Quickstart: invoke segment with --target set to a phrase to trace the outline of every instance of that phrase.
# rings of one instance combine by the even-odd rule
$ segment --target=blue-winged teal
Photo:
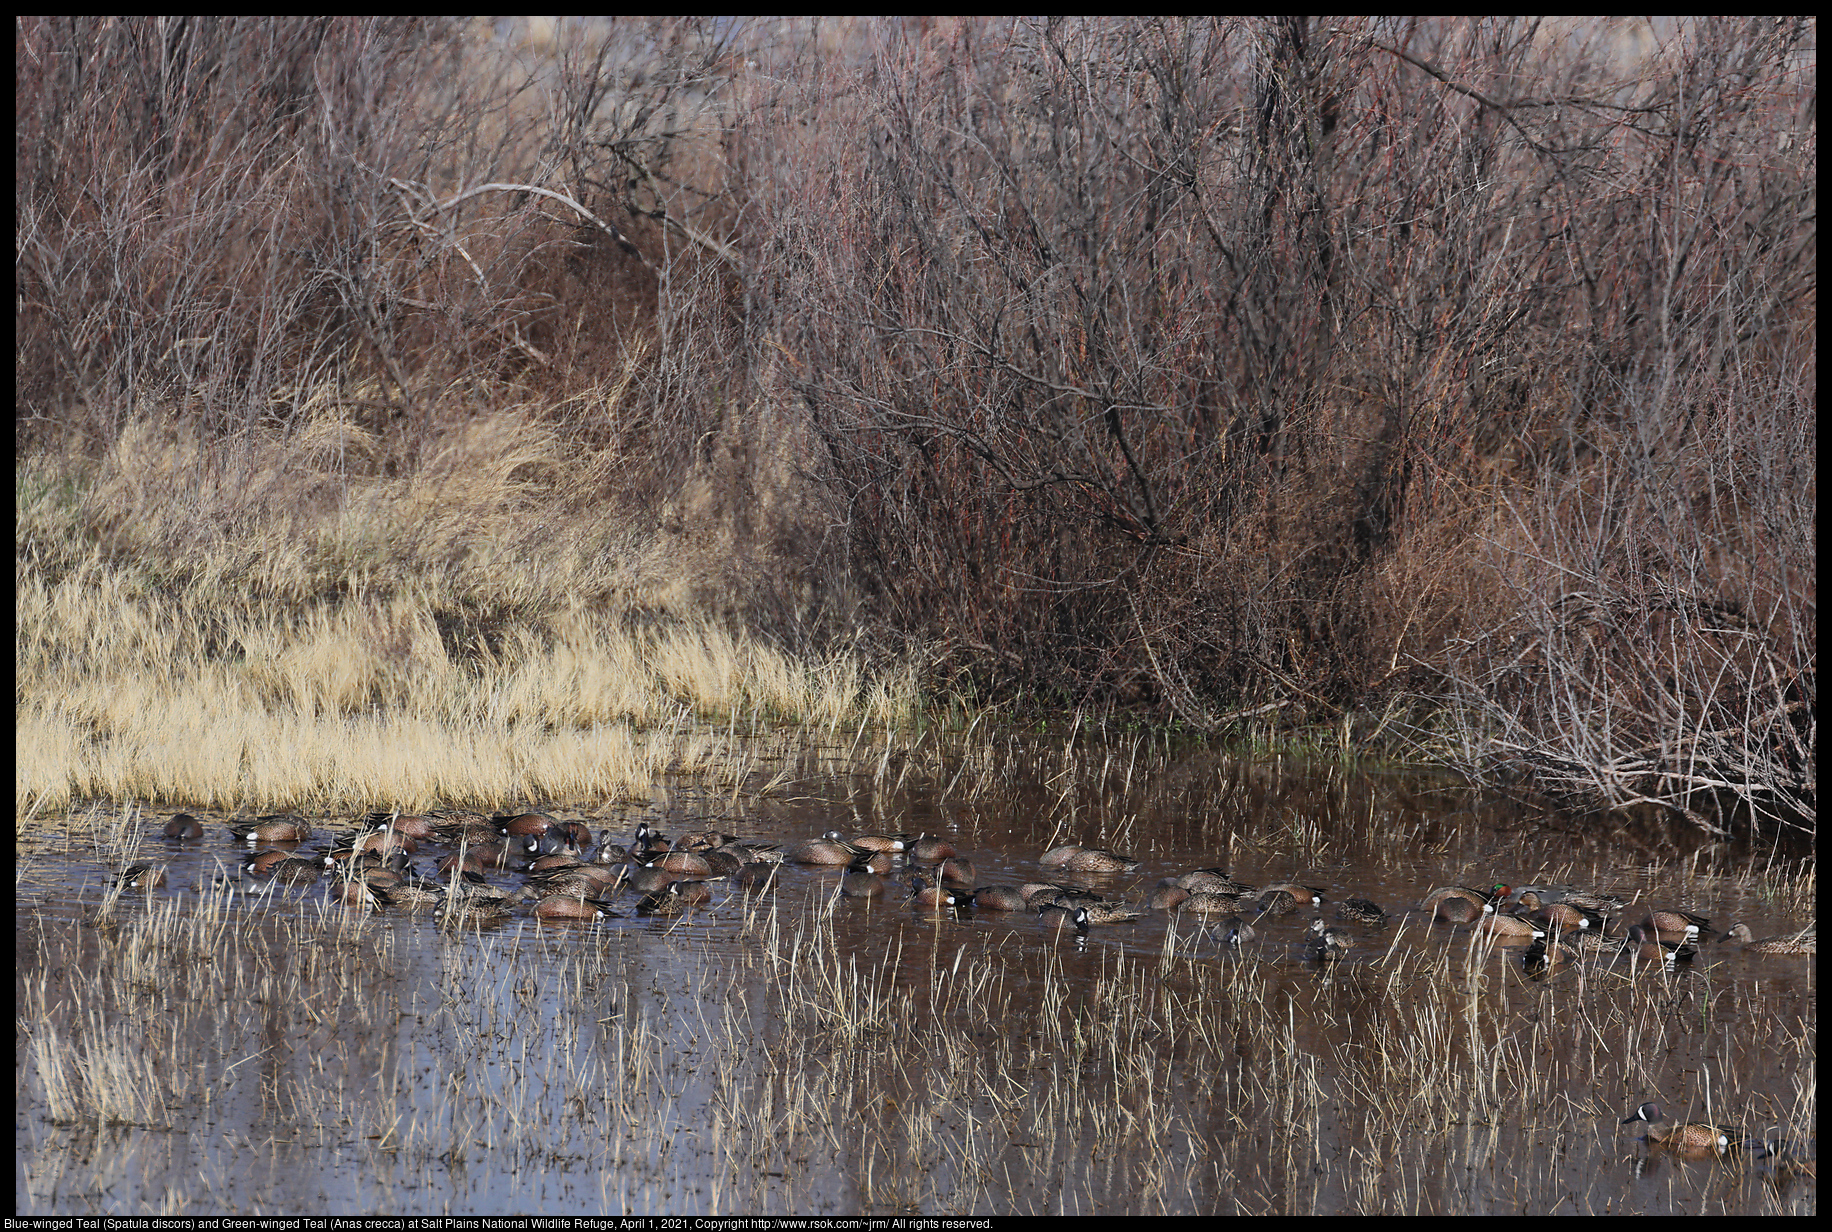
[[[1335,933],[1322,918],[1312,919],[1308,932],[1305,951],[1307,958],[1319,961],[1333,961],[1341,959],[1353,945],[1352,941]]]
[[[635,828],[634,835],[627,848],[630,858],[640,861],[649,859],[672,849],[672,844],[666,836],[654,830],[645,822],[639,822]]]
[[[574,921],[586,920],[593,921],[601,918],[614,917],[618,914],[610,903],[602,900],[563,894],[542,898],[536,905],[533,912],[536,919]]]
[[[956,901],[954,894],[943,886],[926,877],[916,876],[911,879],[911,903],[919,907],[939,908],[953,906]]]
[[[973,902],[976,907],[996,911],[1022,911],[1029,905],[1020,888],[1000,885],[980,888],[973,891]]]
[[[162,827],[161,836],[167,839],[182,841],[190,841],[202,838],[204,834],[204,827],[199,819],[189,813],[177,813]]]
[[[637,909],[641,914],[662,915],[673,915],[682,913],[688,907],[711,901],[711,891],[703,882],[689,881],[673,881],[663,888],[644,895],[637,903]]]
[[[1531,912],[1529,918],[1544,927],[1570,932],[1587,931],[1601,934],[1605,929],[1607,921],[1603,914],[1568,901],[1560,901],[1546,904]]]
[[[1101,901],[1101,894],[1081,887],[1044,885],[1033,890],[1026,886],[1026,903],[1034,910],[1041,910],[1046,907],[1057,906],[1072,912],[1075,907],[1087,903]]]
[[[826,866],[843,866],[851,863],[859,853],[845,843],[826,838],[816,838],[794,844],[785,851],[785,859],[793,863]]]
[[[1179,905],[1191,897],[1192,891],[1165,881],[1155,888],[1147,900],[1147,905],[1150,909],[1167,911],[1176,909]]]
[[[861,852],[860,857],[855,859],[848,867],[840,882],[839,892],[842,896],[852,898],[870,898],[882,895],[885,889],[885,883],[882,877],[872,869],[868,852]]]
[[[1237,913],[1245,901],[1244,896],[1207,891],[1185,892],[1185,896],[1176,906],[1177,911],[1191,914],[1212,915],[1225,915]]]
[[[1244,897],[1254,893],[1254,887],[1231,879],[1222,868],[1205,868],[1185,872],[1163,880],[1159,885],[1179,887],[1194,892],[1202,892]]]
[[[138,864],[127,867],[116,879],[114,884],[121,889],[141,889],[162,887],[167,884],[168,875],[165,867],[145,864]]]
[[[903,834],[866,834],[856,835],[850,838],[843,838],[838,831],[830,831],[825,835],[828,839],[840,841],[853,848],[871,852],[897,853],[905,851],[908,841],[908,836]]]
[[[1256,905],[1260,914],[1277,916],[1286,914],[1300,907],[1320,907],[1323,902],[1322,890],[1291,883],[1281,883],[1263,888]]]
[[[435,827],[437,841],[453,846],[464,846],[470,848],[502,845],[505,837],[502,832],[481,818],[467,818],[454,821],[441,823]]]
[[[1475,923],[1476,931],[1502,937],[1530,937],[1536,932],[1545,931],[1530,918],[1508,911],[1498,911],[1482,915]]]
[[[493,817],[491,821],[501,833],[510,837],[523,837],[548,833],[554,827],[554,819],[549,815],[537,812],[529,812],[520,814]]]
[[[393,904],[389,891],[373,887],[359,877],[349,878],[339,878],[333,893],[334,898],[346,906],[378,910]]]
[[[1373,927],[1384,927],[1388,921],[1387,913],[1375,903],[1365,898],[1351,897],[1338,904],[1334,913],[1336,920]]]
[[[1644,934],[1664,942],[1681,940],[1688,936],[1688,929],[1696,929],[1691,937],[1709,939],[1717,934],[1711,929],[1709,919],[1695,913],[1673,909],[1649,909],[1638,921],[1632,915],[1624,917],[1641,927]]]
[[[511,915],[505,900],[471,897],[448,898],[440,913],[440,923],[449,926],[469,925],[474,926],[484,926],[502,923],[509,919]]]
[[[741,850],[736,848],[714,848],[698,853],[706,863],[710,875],[727,877],[737,874],[747,861],[742,855],[735,853]]]
[[[1494,910],[1496,899],[1506,897],[1509,887],[1497,884],[1486,891],[1464,886],[1441,887],[1430,892],[1419,902],[1419,909],[1432,912],[1436,919],[1452,923],[1468,923]]]
[[[398,852],[408,855],[418,854],[418,842],[410,836],[393,830],[378,830],[360,836],[351,843],[351,847],[358,851],[376,853],[385,857]]]
[[[710,875],[713,871],[710,864],[704,856],[698,853],[681,850],[677,850],[664,853],[644,863],[644,867],[663,869],[679,875],[693,877]]]
[[[448,874],[453,866],[461,864],[465,870],[481,872],[505,869],[510,866],[514,853],[503,843],[463,845],[458,851],[442,858],[435,868],[440,875]]]
[[[663,890],[676,879],[676,875],[665,869],[642,867],[633,870],[628,876],[627,883],[630,889],[640,895],[646,895]]]
[[[371,813],[361,821],[368,829],[375,830],[388,829],[419,841],[435,841],[438,837],[438,822],[431,816],[416,814]]]
[[[1814,955],[1816,951],[1816,924],[1794,934],[1755,941],[1751,928],[1745,923],[1736,923],[1727,931],[1725,941],[1741,943],[1743,950],[1756,953],[1783,955]]]
[[[1620,912],[1628,901],[1619,896],[1602,892],[1581,890],[1570,886],[1559,885],[1555,886],[1520,886],[1506,895],[1510,902],[1531,911],[1556,903],[1564,903],[1581,910],[1604,916],[1612,916]]]
[[[977,869],[969,858],[955,856],[944,859],[935,867],[935,877],[948,889],[958,892],[971,890],[977,879]]]
[[[243,873],[250,876],[267,878],[294,884],[316,881],[322,877],[328,869],[324,858],[289,857],[283,852],[277,853],[280,858],[274,859],[275,852],[261,852],[245,860],[241,866]]]
[[[1688,1122],[1674,1125],[1663,1131],[1655,1131],[1651,1128],[1647,1135],[1649,1142],[1676,1149],[1723,1151],[1731,1146],[1736,1137],[1719,1127],[1701,1122]],[[1658,1102],[1650,1101],[1644,1103],[1632,1114],[1621,1121],[1622,1125],[1638,1121],[1650,1123],[1666,1119]]]
[[[1068,872],[1085,873],[1112,873],[1136,871],[1141,863],[1129,856],[1107,849],[1083,847],[1076,845],[1064,845],[1053,849],[1039,858],[1039,865],[1046,868],[1056,867]]]
[[[1555,934],[1549,934],[1544,928],[1534,931],[1532,943],[1521,954],[1523,967],[1529,974],[1536,975],[1543,974],[1576,960],[1577,955],[1559,942]]]
[[[733,877],[737,884],[747,890],[761,890],[773,888],[782,866],[779,862],[753,861],[744,864]]]
[[[1093,903],[1085,903],[1076,907],[1072,919],[1078,932],[1086,933],[1090,927],[1130,922],[1139,918],[1143,913],[1138,906],[1130,903],[1104,901]]]
[[[261,817],[252,822],[230,824],[229,829],[236,840],[252,846],[283,842],[301,842],[310,838],[312,831],[310,824],[301,818],[284,815],[270,815]]]
[[[566,895],[594,899],[615,891],[634,876],[620,868],[583,865],[576,868],[561,870],[548,876],[529,879],[524,889],[524,897],[541,898]],[[662,873],[663,878],[672,879],[668,874]],[[666,879],[659,884],[666,885]]]
[[[957,848],[949,841],[940,837],[924,834],[906,845],[906,853],[909,860],[916,863],[931,864],[938,863],[958,854]]]
[[[1258,933],[1237,914],[1223,919],[1212,926],[1209,931],[1211,936],[1224,946],[1236,947],[1243,943],[1250,942],[1257,938]]]
[[[1696,956],[1699,931],[1697,924],[1689,925],[1678,941],[1663,941],[1657,932],[1642,925],[1635,925],[1628,930],[1625,947],[1632,957],[1642,961],[1671,964],[1689,962]]]

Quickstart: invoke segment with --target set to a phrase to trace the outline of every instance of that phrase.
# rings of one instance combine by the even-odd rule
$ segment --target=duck
[[[1287,914],[1300,906],[1319,907],[1323,904],[1322,890],[1291,883],[1281,883],[1264,888],[1261,892],[1258,901],[1259,914],[1276,916]]]
[[[1720,1127],[1705,1122],[1688,1122],[1674,1125],[1663,1131],[1650,1130],[1646,1137],[1650,1143],[1683,1150],[1708,1150],[1721,1152],[1730,1148],[1736,1139]],[[1642,1104],[1628,1117],[1623,1118],[1622,1125],[1638,1121],[1651,1123],[1666,1119],[1658,1102],[1650,1101]]]
[[[168,873],[166,867],[155,865],[137,864],[128,867],[119,874],[114,883],[120,889],[142,889],[160,887],[167,885]]]
[[[1384,927],[1388,921],[1387,913],[1375,903],[1365,898],[1351,897],[1338,904],[1334,913],[1337,920],[1372,927]]]
[[[1130,856],[1107,849],[1065,845],[1051,850],[1039,858],[1039,864],[1046,868],[1059,868],[1066,872],[1085,873],[1116,873],[1136,871],[1142,864]]]
[[[1659,932],[1640,925],[1632,926],[1627,933],[1626,948],[1631,957],[1640,961],[1661,962],[1667,965],[1689,963],[1696,955],[1699,930],[1696,924],[1689,926],[1679,941],[1664,941]]]
[[[1418,909],[1431,912],[1436,919],[1451,923],[1470,923],[1486,913],[1492,913],[1495,909],[1494,902],[1499,897],[1506,897],[1509,887],[1497,883],[1488,892],[1465,886],[1451,886],[1434,889],[1420,901]]]
[[[1305,951],[1306,957],[1318,961],[1337,961],[1344,957],[1353,945],[1351,940],[1341,937],[1328,927],[1322,917],[1314,918],[1309,927]]]
[[[1816,953],[1816,923],[1795,934],[1759,940],[1753,939],[1753,932],[1746,923],[1740,922],[1732,925],[1725,935],[1725,941],[1740,943],[1743,950],[1753,953],[1783,955],[1812,955]]]
[[[1090,904],[1085,903],[1076,907],[1071,920],[1077,931],[1084,934],[1088,932],[1091,926],[1131,922],[1143,914],[1139,908],[1129,903],[1104,901]]]
[[[178,841],[190,841],[202,838],[204,834],[204,828],[200,820],[192,814],[182,812],[173,815],[166,823],[161,831],[162,838]]]
[[[1218,922],[1209,928],[1209,935],[1225,947],[1236,948],[1241,944],[1255,940],[1259,936],[1256,930],[1238,915],[1232,915]]]

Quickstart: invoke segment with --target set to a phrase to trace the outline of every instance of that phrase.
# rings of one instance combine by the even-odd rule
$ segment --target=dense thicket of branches
[[[435,22],[57,19],[22,23],[18,52],[20,441],[110,434],[153,410],[201,418],[227,443],[295,418],[328,381],[350,413],[393,426],[402,464],[488,380],[541,392],[602,469],[601,507],[654,511],[769,545],[747,604],[784,637],[821,637],[842,626],[932,647],[938,668],[985,689],[1143,702],[1205,728],[1274,706],[1301,718],[1374,708],[1463,766],[1596,805],[1651,800],[1702,823],[1813,816],[1816,56],[1810,23],[1761,19],[1562,24],[1530,19],[1152,19],[819,27],[639,23],[580,33],[509,75],[479,32]],[[579,390],[618,388],[614,414]]]

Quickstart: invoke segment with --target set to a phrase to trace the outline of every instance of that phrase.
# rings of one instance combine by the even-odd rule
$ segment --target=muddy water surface
[[[753,781],[734,791],[679,779],[642,801],[536,802],[624,837],[638,821],[788,842],[830,830],[944,834],[976,863],[980,885],[1035,880],[1044,849],[1067,840],[1130,852],[1138,871],[1081,880],[1109,897],[1143,900],[1163,876],[1214,865],[1255,886],[1292,880],[1324,891],[1323,914],[1353,946],[1338,963],[1306,956],[1310,909],[1258,921],[1258,940],[1224,949],[1199,918],[1161,912],[1080,935],[1025,913],[915,911],[894,887],[877,901],[837,898],[838,871],[789,867],[771,892],[716,890],[714,903],[677,919],[624,914],[589,926],[544,926],[522,912],[491,928],[441,931],[431,916],[333,907],[322,885],[250,895],[216,885],[240,854],[221,823],[184,848],[156,838],[164,810],[125,827],[135,853],[81,817],[68,832],[24,827],[19,895],[18,1210],[31,1213],[1229,1213],[1811,1213],[1816,1013],[1813,958],[1760,956],[1710,943],[1688,968],[1632,963],[1610,948],[1533,979],[1511,939],[1496,944],[1408,909],[1436,885],[1567,882],[1777,935],[1810,924],[1813,876],[1797,855],[1668,832],[1553,823],[1423,777],[1129,742],[1028,739],[829,748],[787,733],[765,743]],[[1791,1139],[1786,1157],[1684,1156],[1646,1142],[1624,1115],[1648,1098],[1755,1139]],[[169,887],[108,899],[108,872],[130,861],[167,864]],[[1334,907],[1350,895],[1374,899],[1394,917],[1385,928],[1334,923]]]

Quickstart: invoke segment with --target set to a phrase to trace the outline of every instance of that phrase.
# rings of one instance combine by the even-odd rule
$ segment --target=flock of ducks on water
[[[627,843],[597,840],[583,821],[562,821],[540,812],[494,817],[452,811],[436,814],[370,813],[334,847],[304,856],[294,852],[313,835],[309,821],[291,814],[228,824],[237,842],[254,849],[239,865],[245,877],[297,884],[333,877],[340,901],[361,907],[439,908],[447,919],[486,923],[525,903],[542,920],[589,920],[619,915],[609,896],[631,889],[641,914],[675,914],[712,899],[711,883],[724,881],[748,891],[770,887],[784,863],[844,868],[836,893],[845,898],[876,899],[903,889],[915,907],[1029,913],[1081,933],[1162,911],[1213,919],[1207,932],[1226,947],[1254,941],[1264,920],[1323,906],[1323,891],[1291,882],[1257,887],[1233,880],[1220,868],[1196,869],[1165,878],[1141,901],[1110,898],[1080,882],[1139,869],[1140,861],[1108,849],[1070,844],[1052,848],[1037,859],[1045,875],[1066,880],[978,886],[976,866],[943,837],[829,832],[786,846],[707,830],[667,837],[642,822]],[[1676,909],[1636,907],[1618,896],[1565,886],[1495,884],[1484,890],[1457,885],[1432,890],[1417,906],[1432,919],[1527,943],[1521,959],[1528,972],[1542,973],[1576,961],[1586,951],[1675,967],[1688,963],[1713,938],[1758,954],[1809,955],[1816,953],[1816,925],[1786,936],[1758,940],[1744,923],[1718,934],[1704,916]],[[1341,960],[1356,943],[1318,914],[1309,922],[1303,952],[1317,961]],[[1388,913],[1366,898],[1352,897],[1335,906],[1334,921],[1377,930],[1389,924]],[[167,872],[158,865],[139,864],[116,879],[122,889],[163,886]],[[436,865],[437,880],[418,877],[410,861],[423,842],[453,849]],[[163,838],[184,842],[203,837],[203,823],[189,813],[178,813],[161,830]],[[514,868],[526,873],[519,895],[494,886],[485,876]]]
[[[294,853],[313,833],[308,821],[292,814],[229,824],[236,841],[253,849],[239,868],[250,879],[300,884],[332,877],[340,902],[366,908],[436,908],[447,922],[483,924],[506,919],[519,904],[546,921],[585,921],[620,915],[609,896],[632,890],[639,914],[674,915],[711,900],[713,882],[724,881],[751,892],[772,886],[784,863],[845,869],[835,891],[844,898],[875,899],[903,890],[912,906],[937,911],[959,908],[1030,914],[1082,934],[1158,911],[1213,918],[1207,934],[1228,948],[1254,941],[1265,920],[1323,906],[1323,891],[1294,883],[1255,887],[1233,880],[1220,868],[1195,869],[1162,879],[1143,902],[1111,899],[1075,881],[1137,871],[1141,862],[1112,850],[1071,844],[1054,847],[1037,858],[1045,874],[1072,880],[980,886],[974,864],[945,839],[929,835],[828,833],[787,846],[707,830],[667,837],[641,822],[629,842],[596,841],[586,824],[535,812],[495,817],[449,811],[436,814],[371,813],[332,848],[304,856]],[[1531,975],[1577,961],[1585,950],[1673,968],[1693,961],[1702,943],[1719,937],[1704,916],[1676,909],[1635,907],[1620,897],[1571,887],[1491,885],[1487,890],[1455,885],[1432,890],[1417,906],[1432,919],[1527,943],[1520,960]],[[1649,1131],[1647,1141],[1673,1150],[1734,1151],[1799,1160],[1785,1144],[1748,1140],[1705,1122],[1687,1122]],[[1734,924],[1720,938],[1758,955],[1814,955],[1816,924],[1792,935],[1758,940],[1744,924]],[[1355,943],[1317,914],[1305,931],[1304,956],[1321,964],[1341,960]],[[1372,930],[1388,926],[1389,914],[1368,899],[1352,897],[1335,906],[1334,920]],[[164,867],[137,863],[115,880],[122,890],[166,885]],[[439,881],[419,877],[410,862],[423,841],[452,849],[436,865]],[[161,829],[162,838],[185,843],[204,836],[201,820],[179,812]],[[526,874],[518,895],[492,885],[485,875],[515,868]],[[1664,1121],[1660,1104],[1648,1101],[1622,1123]]]

